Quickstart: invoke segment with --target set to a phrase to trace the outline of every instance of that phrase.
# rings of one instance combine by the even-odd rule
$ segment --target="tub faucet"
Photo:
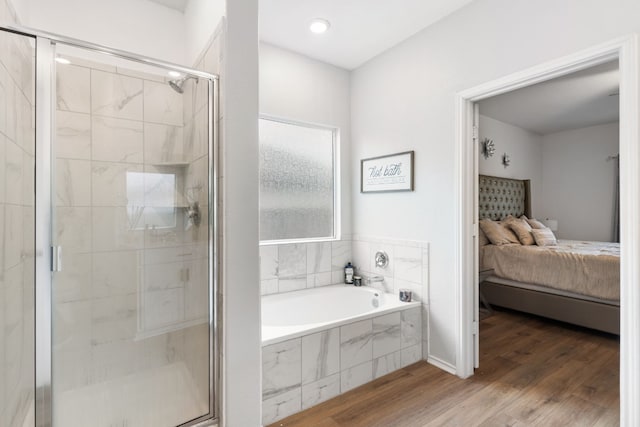
[[[375,276],[366,276],[365,278],[365,282],[366,284],[370,284],[376,282],[383,282],[385,277],[377,275]]]

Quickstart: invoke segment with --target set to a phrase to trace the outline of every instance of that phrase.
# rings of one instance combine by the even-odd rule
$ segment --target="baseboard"
[[[427,360],[427,362],[453,375],[457,375],[457,372],[456,367],[434,356],[430,355],[428,355]]]

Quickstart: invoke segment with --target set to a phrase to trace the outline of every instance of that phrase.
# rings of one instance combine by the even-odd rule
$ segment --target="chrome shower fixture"
[[[185,93],[184,92],[184,85],[186,81],[190,79],[194,79],[196,83],[198,82],[198,78],[193,76],[185,76],[179,79],[171,80],[168,82],[171,87],[172,88],[177,92],[181,94]]]

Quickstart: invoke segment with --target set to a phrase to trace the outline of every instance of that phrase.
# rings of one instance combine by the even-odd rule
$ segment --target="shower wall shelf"
[[[188,162],[160,162],[158,163],[152,163],[151,166],[162,167],[187,167],[192,164]]]

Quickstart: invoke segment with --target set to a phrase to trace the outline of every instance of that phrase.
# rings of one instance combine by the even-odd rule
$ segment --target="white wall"
[[[223,425],[231,427],[242,426],[253,427],[261,424],[261,322],[260,307],[258,237],[258,20],[258,0],[227,0],[227,31],[225,37],[226,44],[224,56],[223,85],[224,142],[221,186],[224,200],[223,209],[224,220],[223,257],[224,302],[223,325],[224,329],[223,380]]]
[[[341,191],[342,231],[345,235],[351,235],[351,203],[350,120],[350,73],[343,69],[264,43],[260,43],[260,114],[297,121],[340,128]]]
[[[26,15],[22,17],[24,25],[33,28],[63,35],[183,65],[189,65],[185,51],[185,21],[182,13],[149,1],[141,0],[13,0],[21,6],[16,8]],[[211,25],[215,28],[217,21]]]
[[[408,238],[430,242],[430,355],[454,365],[458,338],[455,317],[457,297],[454,284],[456,252],[455,247],[455,119],[454,96],[457,92],[561,56],[640,30],[640,3],[632,0],[542,0],[534,2],[525,0],[476,0],[469,5],[367,63],[352,74],[352,166],[355,171],[360,158],[414,149],[416,153],[416,192],[367,195],[357,193],[357,178],[352,181],[354,222],[354,234],[373,234],[396,238]]]
[[[507,123],[502,122],[486,116],[480,115],[479,130],[480,142],[486,137],[493,140],[496,150],[494,155],[486,159],[480,153],[479,160],[479,174],[519,179],[531,179],[531,201],[532,215],[536,215],[540,211],[542,200],[542,136]],[[511,162],[509,166],[505,168],[502,163],[502,156],[505,152],[510,158]]]
[[[195,62],[198,56],[203,50],[205,46],[212,34],[212,30],[226,13],[225,0],[189,0],[184,14],[185,24],[185,41],[186,45],[185,52],[185,59],[187,64],[191,64]]]
[[[558,220],[558,230],[556,234],[559,238],[580,240],[611,241],[613,236],[612,228],[614,207],[615,161],[607,161],[607,157],[618,153],[619,141],[619,123],[615,123],[589,127],[545,135],[542,142],[543,173],[542,182],[544,197],[540,218],[552,218]]]

